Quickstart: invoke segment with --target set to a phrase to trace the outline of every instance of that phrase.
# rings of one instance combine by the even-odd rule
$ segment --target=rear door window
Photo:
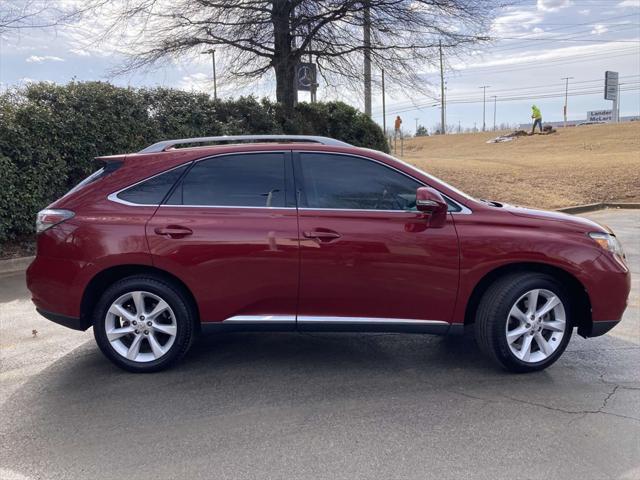
[[[185,176],[165,204],[172,205],[197,206],[252,207],[285,207],[285,154],[280,152],[272,152],[225,155],[211,158],[197,162]]]

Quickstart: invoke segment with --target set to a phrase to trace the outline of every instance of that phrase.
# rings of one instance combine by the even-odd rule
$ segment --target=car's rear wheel
[[[572,331],[572,322],[569,298],[559,281],[551,276],[540,273],[517,273],[500,278],[488,288],[481,300],[476,315],[475,331],[477,341],[481,349],[506,369],[517,372],[527,372],[541,370],[551,365],[562,355],[569,341]]]
[[[104,354],[118,366],[132,372],[150,372],[165,369],[184,355],[192,342],[194,318],[185,295],[177,288],[161,279],[143,276],[127,277],[115,283],[106,290],[94,310],[94,333],[97,343]]]

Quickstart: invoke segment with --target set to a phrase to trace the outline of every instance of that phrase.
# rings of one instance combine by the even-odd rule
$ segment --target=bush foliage
[[[3,93],[0,97],[0,242],[33,232],[35,214],[97,168],[93,159],[98,156],[137,151],[161,139],[219,135],[250,134],[309,134],[329,136],[356,145],[387,151],[387,146],[381,129],[370,119],[355,109],[341,102],[299,104],[292,115],[285,116],[279,105],[266,99],[260,101],[253,97],[243,97],[233,100],[212,100],[208,95],[161,88],[147,89],[120,88],[103,82],[75,82],[65,85],[39,83]]]

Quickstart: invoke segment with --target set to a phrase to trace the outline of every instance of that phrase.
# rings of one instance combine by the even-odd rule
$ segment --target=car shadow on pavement
[[[196,343],[183,361],[170,370],[154,374],[131,374],[118,369],[103,357],[93,342],[85,343],[33,377],[8,399],[2,410],[18,414],[6,415],[0,428],[6,447],[0,453],[0,463],[11,471],[26,475],[48,474],[49,478],[75,476],[109,478],[104,472],[127,475],[127,469],[141,460],[133,450],[121,451],[118,466],[101,453],[107,444],[117,449],[121,442],[155,452],[163,436],[171,437],[180,449],[212,434],[217,442],[239,442],[248,431],[258,435],[291,435],[318,415],[332,416],[339,412],[350,420],[366,413],[373,418],[386,415],[427,416],[422,422],[443,421],[441,416],[476,415],[479,407],[492,416],[492,403],[517,401],[520,396],[533,406],[538,402],[545,409],[556,409],[560,418],[573,408],[578,413],[599,407],[611,388],[598,380],[601,372],[577,353],[546,371],[525,375],[514,375],[501,371],[480,354],[471,336],[451,337],[394,334],[264,333],[238,333],[203,337]],[[553,393],[561,383],[577,390],[569,400]],[[157,465],[166,461],[158,451],[150,456]],[[612,340],[623,351],[627,342]],[[538,398],[527,393],[535,386]],[[501,406],[500,416],[511,414]]]

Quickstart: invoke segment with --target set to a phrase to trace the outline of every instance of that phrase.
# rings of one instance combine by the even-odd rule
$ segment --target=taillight
[[[54,226],[59,224],[71,218],[75,215],[73,211],[61,209],[44,209],[37,213],[36,228],[36,232],[39,233],[43,232]]]

